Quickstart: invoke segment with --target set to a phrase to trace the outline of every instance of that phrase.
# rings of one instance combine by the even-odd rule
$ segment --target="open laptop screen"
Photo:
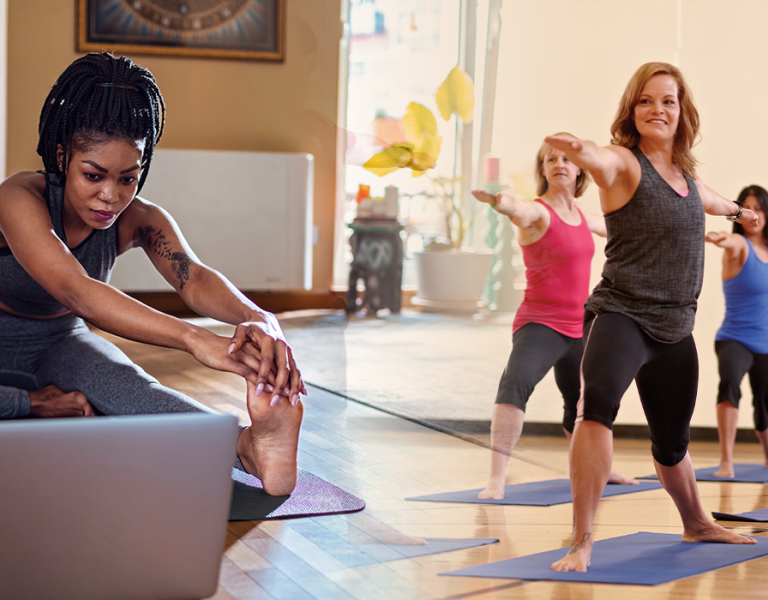
[[[8,421],[0,424],[0,588],[2,597],[67,600],[198,598],[214,594],[224,545],[232,486],[231,475],[238,433],[237,420],[229,415],[190,414]]]

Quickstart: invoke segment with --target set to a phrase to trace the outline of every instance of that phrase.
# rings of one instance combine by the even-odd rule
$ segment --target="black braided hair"
[[[58,167],[57,150],[59,143],[64,149],[64,164],[67,164],[73,150],[82,150],[91,144],[104,142],[111,138],[119,138],[131,141],[144,139],[145,143],[141,165],[142,171],[138,185],[140,191],[148,174],[155,146],[162,134],[165,120],[165,105],[153,74],[125,57],[116,58],[111,53],[90,53],[76,60],[61,74],[48,95],[40,115],[38,153],[42,158],[46,171],[65,177],[65,170]]]

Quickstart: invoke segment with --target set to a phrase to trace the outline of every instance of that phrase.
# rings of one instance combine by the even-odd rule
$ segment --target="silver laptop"
[[[0,422],[0,598],[46,600],[151,600],[203,598],[215,594],[224,544],[232,489],[231,471],[234,461],[238,429],[236,419],[230,415],[182,414],[164,415],[33,420]]]

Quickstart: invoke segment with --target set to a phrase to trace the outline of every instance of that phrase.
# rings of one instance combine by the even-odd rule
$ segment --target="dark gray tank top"
[[[61,312],[66,309],[57,301],[24,270],[13,255],[10,248],[0,248],[0,301],[12,309],[21,313],[38,316],[50,316]],[[78,246],[69,250],[81,264],[91,278],[107,283],[118,252],[118,220],[114,225],[104,230],[95,230]],[[64,189],[57,175],[45,173],[46,181],[45,198],[55,233],[66,245],[66,237],[63,225],[63,195]]]
[[[633,320],[654,339],[664,342],[677,342],[689,335],[693,329],[698,297],[702,288],[704,256],[705,216],[700,196],[693,180],[685,174],[689,190],[687,197],[680,196],[658,173],[638,147],[631,149],[639,161],[642,172],[640,183],[632,198],[625,206],[605,216],[607,231],[606,259],[601,280],[585,304],[586,309],[598,314],[608,312],[624,314]]]

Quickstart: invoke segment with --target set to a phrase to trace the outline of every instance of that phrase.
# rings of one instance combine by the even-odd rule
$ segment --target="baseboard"
[[[491,420],[473,420],[469,421],[453,420],[430,420],[430,422],[446,430],[465,435],[490,435]],[[537,422],[525,421],[522,432],[522,436],[559,436],[563,435],[562,425],[558,423]],[[648,425],[629,425],[613,424],[614,438],[651,440]],[[716,427],[690,427],[690,441],[713,442],[718,442],[718,433]],[[737,429],[736,442],[741,443],[760,443],[754,431],[750,429]]]
[[[347,310],[346,298],[347,294],[346,290],[330,290],[326,292],[309,291],[261,292],[252,291],[243,293],[260,307],[270,312],[275,313],[303,310],[321,310],[326,309]],[[130,296],[161,312],[183,318],[187,318],[197,316],[175,292],[125,292]],[[415,290],[402,290],[402,307],[412,310],[420,310],[410,304],[410,300],[415,294]]]

